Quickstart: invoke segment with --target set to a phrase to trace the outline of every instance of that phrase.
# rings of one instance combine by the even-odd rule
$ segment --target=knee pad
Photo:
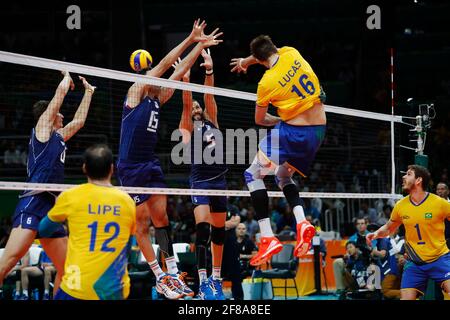
[[[196,246],[202,246],[207,247],[208,243],[209,243],[210,233],[210,224],[205,222],[202,222],[196,225]]]
[[[276,168],[275,173],[275,181],[279,188],[283,191],[284,187],[290,184],[295,184],[295,183],[292,178],[292,175],[295,173],[284,166],[282,165]]]
[[[211,232],[211,242],[217,245],[222,245],[224,244],[225,236],[225,227],[219,227],[211,226],[212,231]]]
[[[266,189],[260,172],[261,168],[260,164],[256,163],[252,163],[252,164],[249,168],[245,170],[244,175],[246,183],[250,191],[252,191]]]

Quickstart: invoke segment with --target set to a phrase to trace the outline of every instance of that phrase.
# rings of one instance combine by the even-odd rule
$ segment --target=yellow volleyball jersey
[[[136,215],[135,203],[128,194],[116,188],[102,186],[86,183],[61,193],[57,199],[55,205],[48,214],[49,219],[56,222],[68,221],[69,235],[68,247],[65,264],[65,273],[60,287],[68,294],[78,299],[89,300],[112,300],[128,298],[130,287],[130,282],[127,270],[127,258],[129,247],[128,243],[130,236],[135,233]]]
[[[295,48],[289,47],[284,47],[278,50],[279,58],[272,68],[267,70],[258,84],[257,95],[257,106],[266,107],[270,104],[277,108],[278,114],[283,121],[289,120],[295,117],[299,114],[313,107],[314,103],[319,102],[320,88],[320,84],[318,78],[308,63]]]
[[[401,222],[405,227],[406,235],[405,250],[411,260],[419,264],[432,262],[449,252],[446,242],[444,230],[445,228],[445,219],[450,219],[450,203],[434,194],[428,193],[425,199],[419,204],[413,204],[408,196],[402,199],[395,205],[390,218],[393,222]]]

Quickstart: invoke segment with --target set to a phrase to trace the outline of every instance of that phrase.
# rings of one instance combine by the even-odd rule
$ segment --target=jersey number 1
[[[416,243],[419,245],[423,245],[426,243],[423,241],[422,240],[420,229],[419,224],[416,224],[414,227],[416,228],[419,240],[420,241]]]

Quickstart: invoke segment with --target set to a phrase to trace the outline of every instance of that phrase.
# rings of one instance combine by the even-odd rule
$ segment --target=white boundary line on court
[[[66,71],[84,75],[94,76],[130,82],[137,82],[177,89],[228,97],[252,101],[256,101],[256,94],[252,93],[216,87],[205,86],[200,84],[186,83],[179,81],[158,78],[137,74],[102,68],[60,61],[37,57],[2,51],[0,51],[0,61],[16,64],[61,71]],[[396,122],[401,123],[402,117],[400,116],[378,113],[327,105],[325,105],[326,112],[365,118],[390,122]]]
[[[116,187],[128,193],[137,194],[155,194],[178,195],[217,196],[234,196],[249,197],[250,195],[249,191],[241,190],[221,190],[199,189],[165,188],[152,188],[130,187]],[[331,198],[352,199],[401,199],[402,195],[397,194],[379,193],[339,193],[305,192],[300,192],[300,197],[307,198]],[[22,190],[45,191],[61,191],[78,186],[79,185],[65,184],[26,183],[22,182],[18,182],[0,181],[0,190]],[[283,193],[279,191],[268,191],[269,197],[284,197]]]

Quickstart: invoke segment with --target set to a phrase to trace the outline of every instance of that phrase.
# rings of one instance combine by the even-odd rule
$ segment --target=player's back
[[[445,254],[449,252],[444,235],[445,221],[450,214],[450,204],[436,195],[428,193],[424,200],[419,204],[413,204],[409,196],[402,199],[395,205],[390,220],[403,223],[405,227],[406,235],[405,250],[411,260],[416,263],[420,264],[433,262]]]
[[[55,131],[52,132],[48,141],[46,142],[40,142],[37,138],[33,127],[29,144],[27,167],[27,176],[28,174],[27,182],[38,183],[63,183],[64,177],[64,166],[66,146],[63,137]]]
[[[258,85],[257,98],[257,105],[265,107],[270,103],[277,108],[278,113],[282,120],[285,121],[292,119],[314,106],[314,104],[320,102],[320,84],[316,75],[309,64],[294,47],[283,47],[278,50],[279,58],[273,66],[268,70],[264,74]]]
[[[88,183],[66,191],[61,195],[67,204],[67,210],[71,212],[67,213],[68,226],[70,231],[67,256],[65,267],[65,273],[61,287],[68,294],[78,299],[101,300],[122,299],[127,297],[129,293],[130,282],[127,271],[127,257],[129,249],[129,236],[134,233],[136,219],[134,202],[127,194],[116,188],[100,186]],[[52,212],[48,216],[52,219]]]
[[[119,161],[124,162],[135,162],[133,163],[152,161],[155,157],[154,152],[157,142],[157,131],[159,123],[159,110],[160,106],[158,100],[145,97],[136,107],[130,108],[125,101],[123,108],[121,129],[119,151]]]

